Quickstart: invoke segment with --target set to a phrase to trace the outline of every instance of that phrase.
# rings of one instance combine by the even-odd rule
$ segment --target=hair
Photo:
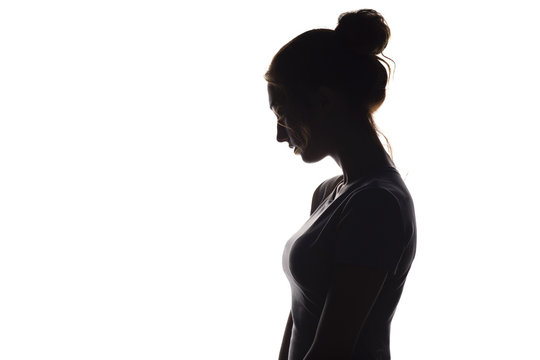
[[[371,113],[382,104],[386,95],[386,86],[391,69],[388,63],[380,55],[394,62],[382,54],[388,43],[390,36],[390,30],[384,18],[376,10],[364,9],[353,12],[349,12],[339,15],[337,29],[315,29],[303,33],[284,45],[275,55],[265,76],[266,81],[273,86],[277,87],[284,93],[287,100],[296,103],[306,103],[320,86],[324,86],[342,94],[355,113],[360,114],[359,120],[368,126],[375,136],[379,134],[385,138],[391,153],[391,148],[386,138],[377,128]],[[309,131],[300,124],[301,136],[307,143]]]

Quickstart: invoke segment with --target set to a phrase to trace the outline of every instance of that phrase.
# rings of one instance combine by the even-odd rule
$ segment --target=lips
[[[288,145],[289,143],[289,148],[293,149],[295,154],[297,154],[297,155],[301,153],[301,149],[298,147],[289,142]]]

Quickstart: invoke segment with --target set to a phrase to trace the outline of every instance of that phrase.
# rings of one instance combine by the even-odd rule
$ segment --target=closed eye
[[[278,116],[278,121],[277,119],[278,126],[280,126],[287,129],[292,131],[291,127],[285,124],[286,117],[284,116]]]

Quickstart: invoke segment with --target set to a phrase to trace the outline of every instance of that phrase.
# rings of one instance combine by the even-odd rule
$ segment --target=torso
[[[311,216],[301,228],[287,243],[283,255],[283,267],[291,286],[293,327],[289,352],[289,360],[301,360],[313,341],[319,318],[323,308],[332,270],[336,263],[335,253],[337,228],[345,205],[359,192],[371,189],[382,189],[392,195],[399,204],[404,226],[403,238],[396,242],[396,249],[388,249],[389,252],[399,252],[400,256],[392,257],[392,261],[381,262],[389,274],[377,301],[360,335],[354,359],[369,359],[377,353],[377,359],[386,359],[389,352],[389,325],[402,292],[404,283],[415,253],[416,241],[414,210],[410,196],[396,169],[388,167],[344,185],[342,176],[334,177],[322,183],[315,195]],[[358,259],[369,258],[369,254],[359,254]],[[360,232],[358,241],[364,241]],[[363,260],[358,260],[361,266]]]

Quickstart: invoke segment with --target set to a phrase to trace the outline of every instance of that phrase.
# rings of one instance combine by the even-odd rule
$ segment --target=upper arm
[[[332,284],[327,294],[326,301],[318,325],[315,339],[305,360],[326,359],[350,359],[358,336],[387,277],[387,271],[348,264],[341,264],[336,267]]]
[[[336,228],[335,238],[336,244],[334,262],[345,264],[356,264],[364,267],[381,269],[394,274],[407,243],[403,223],[400,206],[396,198],[387,191],[380,189],[370,189],[353,195],[345,205],[341,216]]]

